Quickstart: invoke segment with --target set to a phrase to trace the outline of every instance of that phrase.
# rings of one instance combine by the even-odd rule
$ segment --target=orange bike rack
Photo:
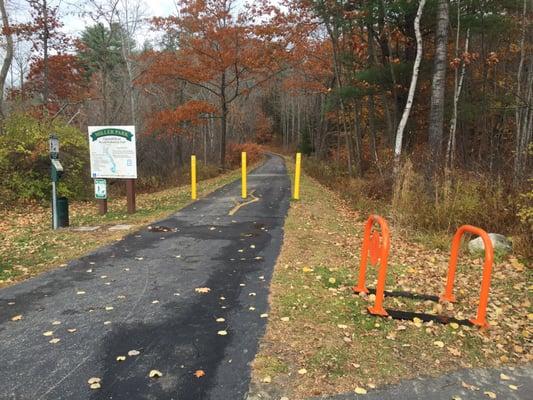
[[[369,253],[371,263],[375,265],[379,259],[380,265],[378,273],[378,279],[376,289],[376,298],[374,307],[369,307],[368,310],[372,315],[388,316],[387,312],[383,307],[384,292],[387,269],[387,263],[390,246],[390,235],[388,226],[385,220],[381,217],[377,215],[371,215],[368,219],[365,225],[364,238],[362,247],[359,274],[359,280],[357,286],[353,286],[353,291],[357,293],[370,293],[365,284],[367,263]],[[381,236],[378,231],[373,229],[375,223],[380,224]]]
[[[456,297],[453,294],[453,289],[459,251],[462,236],[467,232],[472,233],[481,237],[483,241],[485,250],[485,257],[483,267],[483,273],[480,294],[480,299],[476,318],[468,320],[475,325],[484,328],[489,327],[486,318],[486,311],[488,303],[489,293],[493,262],[493,248],[492,243],[487,233],[480,228],[469,225],[464,225],[458,229],[453,238],[451,250],[451,255],[449,263],[449,269],[445,291],[439,299],[443,301],[454,302]]]

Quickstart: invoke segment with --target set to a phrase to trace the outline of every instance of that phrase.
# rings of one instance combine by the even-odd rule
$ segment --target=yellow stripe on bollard
[[[295,200],[299,200],[300,198],[300,185],[301,165],[301,153],[297,153],[296,156],[295,176],[294,183],[294,188],[293,199]]]
[[[244,199],[248,198],[247,197],[247,186],[246,159],[246,152],[242,152],[241,154],[242,172],[242,190],[241,197]]]
[[[191,155],[191,197],[194,201],[195,200],[197,199],[197,195],[196,168],[196,157],[195,155]]]

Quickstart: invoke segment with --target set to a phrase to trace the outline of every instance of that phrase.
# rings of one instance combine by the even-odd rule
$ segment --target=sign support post
[[[100,215],[104,215],[107,213],[108,209],[108,204],[107,199],[97,199],[98,209],[98,214]]]
[[[59,140],[56,135],[49,135],[49,149],[51,164],[52,195],[52,226],[54,230],[59,229],[59,223],[57,201],[57,183],[59,179],[63,172],[63,168],[61,164],[58,159],[59,157]]]
[[[58,229],[58,225],[57,204],[57,195],[56,182],[52,180],[52,222],[53,228],[54,230]]]
[[[95,197],[97,201],[98,207],[98,211],[99,215],[105,215],[107,212],[107,183],[106,179],[98,179],[100,178],[94,180],[95,188]]]
[[[132,214],[136,212],[136,202],[135,183],[135,179],[126,179],[127,202],[127,209],[129,214]]]

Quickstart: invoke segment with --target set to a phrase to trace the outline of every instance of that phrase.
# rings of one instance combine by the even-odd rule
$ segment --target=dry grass
[[[490,306],[488,312],[491,328],[485,331],[467,327],[454,328],[450,326],[426,323],[419,327],[412,321],[397,321],[369,316],[365,311],[373,298],[354,295],[350,287],[355,284],[362,233],[362,219],[332,192],[305,175],[302,181],[302,201],[293,203],[286,221],[284,245],[274,273],[271,291],[269,323],[253,368],[253,385],[257,390],[298,399],[319,395],[353,391],[358,386],[368,389],[410,377],[439,373],[463,367],[487,366],[531,361],[531,289],[531,271],[513,258],[499,259],[494,269]],[[392,229],[392,251],[389,260],[388,289],[410,290],[418,293],[439,294],[443,291],[447,270],[448,250],[431,249],[405,240],[403,234]],[[470,259],[463,255],[456,282],[458,302],[455,306],[395,298],[386,298],[386,308],[454,315],[459,318],[472,318],[476,312],[482,259]],[[370,268],[368,286],[375,287],[375,268]]]

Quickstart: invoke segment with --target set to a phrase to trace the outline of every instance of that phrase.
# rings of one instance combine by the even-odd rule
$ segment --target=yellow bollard
[[[247,197],[247,182],[246,163],[246,152],[242,152],[241,154],[242,172],[242,190],[241,197],[244,199],[248,198]]]
[[[296,156],[295,176],[294,183],[294,188],[293,199],[295,200],[299,200],[300,198],[300,185],[301,165],[301,153],[297,153]]]
[[[191,155],[191,197],[194,201],[195,200],[197,199],[197,195],[196,168],[196,157],[195,155]]]

